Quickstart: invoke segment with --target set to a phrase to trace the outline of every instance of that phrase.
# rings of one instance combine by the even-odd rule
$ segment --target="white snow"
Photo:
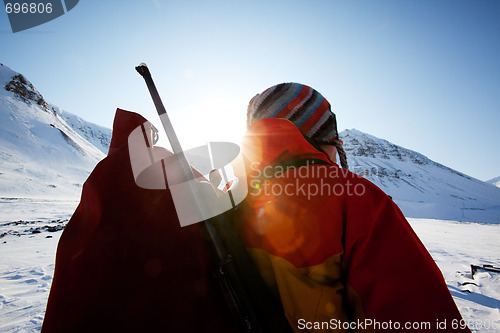
[[[487,181],[487,183],[489,183],[495,186],[500,187],[500,176],[493,178]]]
[[[57,242],[62,232],[61,230],[55,231],[68,221],[76,202],[51,201],[18,201],[8,202],[0,201],[0,235],[4,235],[0,240],[0,332],[10,333],[19,332],[36,332],[40,331],[52,279]],[[474,332],[500,332],[500,274],[483,271],[477,273],[473,280],[470,275],[470,264],[486,264],[499,265],[500,243],[498,239],[500,232],[500,224],[468,223],[427,219],[410,219],[410,223],[433,257],[443,274],[449,289],[459,309],[467,323],[471,324]]]
[[[55,250],[61,231],[52,236],[45,233],[35,234],[28,236],[8,236],[1,238],[0,251],[0,332],[40,332],[54,269]]]
[[[40,330],[54,267],[55,250],[61,231],[78,204],[83,183],[97,163],[104,158],[112,131],[84,121],[46,102],[43,97],[25,77],[1,64],[0,69],[0,332],[36,332]]]
[[[105,154],[109,153],[108,152],[112,133],[111,129],[89,122],[77,116],[62,109],[57,106],[51,104],[50,107],[62,118],[76,131],[86,140]]]
[[[59,238],[65,225],[78,204],[78,200],[13,199],[1,198],[0,203],[0,332],[40,332],[53,275],[56,249]]]
[[[500,224],[465,223],[461,222],[426,219],[409,219],[411,225],[426,247],[442,272],[451,293],[464,319],[472,330],[476,332],[500,332],[500,273],[495,273],[484,271],[478,271],[472,280],[471,273],[471,264],[478,265],[488,264],[496,267],[500,267],[500,244],[498,240],[500,235]]]

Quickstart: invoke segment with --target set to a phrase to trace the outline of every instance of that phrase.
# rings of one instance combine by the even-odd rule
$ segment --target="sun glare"
[[[204,145],[208,142],[228,142],[239,144],[246,130],[245,119],[246,115],[245,105],[246,101],[238,101],[234,100],[211,97],[183,107],[167,111],[181,145],[184,150],[193,148]],[[159,131],[160,138],[157,145],[170,149],[170,144],[159,119],[152,121]]]

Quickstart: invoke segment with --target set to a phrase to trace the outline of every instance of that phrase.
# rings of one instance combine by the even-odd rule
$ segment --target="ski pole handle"
[[[158,114],[159,115],[173,151],[176,154],[181,154],[183,151],[181,147],[180,143],[176,135],[173,127],[167,114],[164,106],[152,78],[150,71],[145,63],[141,63],[140,65],[136,67],[137,72],[143,77],[153,100]]]

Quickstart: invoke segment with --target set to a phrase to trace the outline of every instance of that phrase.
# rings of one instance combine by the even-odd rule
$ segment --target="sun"
[[[204,145],[208,142],[228,142],[239,144],[246,130],[246,105],[247,101],[243,101],[227,98],[207,97],[193,102],[183,107],[166,111],[168,114],[183,150],[191,149],[199,146]],[[170,145],[164,130],[159,119],[152,121],[159,131],[159,137],[158,145],[170,149]]]

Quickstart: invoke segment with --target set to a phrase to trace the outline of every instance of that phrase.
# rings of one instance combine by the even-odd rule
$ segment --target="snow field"
[[[53,236],[46,233],[34,234],[30,236],[19,236],[9,235],[0,239],[0,332],[40,332],[52,279],[56,247],[61,232]]]
[[[478,271],[472,280],[470,264],[479,265],[488,264],[498,267],[500,262],[500,245],[498,241],[500,234],[500,224],[484,224],[426,219],[412,219],[408,221],[426,247],[442,272],[449,289],[465,321],[473,332],[500,332],[500,274],[484,271]]]
[[[0,247],[0,332],[11,333],[40,331],[52,279],[57,243],[62,232],[55,227],[65,223],[76,206],[76,201],[10,200],[0,200]],[[439,220],[409,218],[410,223],[440,268],[452,295],[466,322],[474,332],[500,332],[500,274],[480,271],[472,279],[470,275],[470,264],[486,264],[499,265],[500,244],[497,239],[500,234],[500,224],[490,224],[468,223]],[[24,216],[23,220],[19,221],[19,216]]]

